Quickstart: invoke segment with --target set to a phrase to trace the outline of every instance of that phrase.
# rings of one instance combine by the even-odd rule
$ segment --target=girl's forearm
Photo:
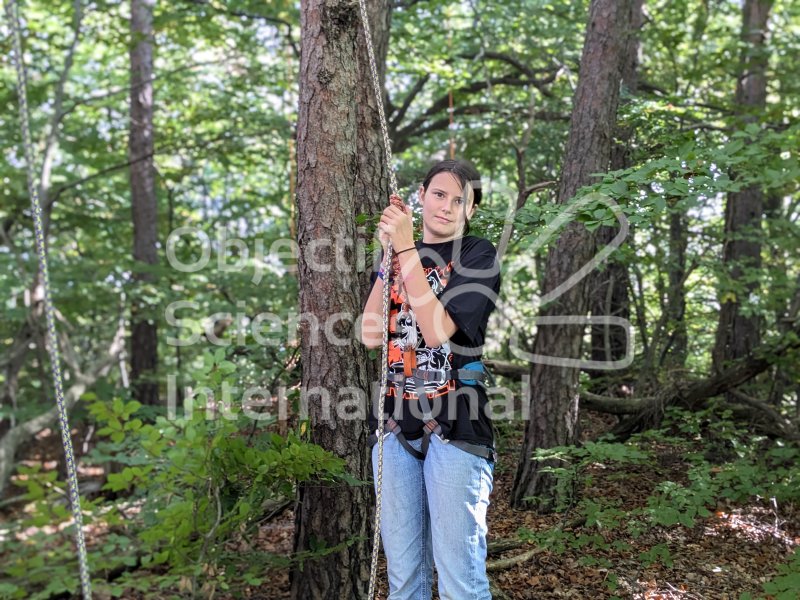
[[[362,317],[361,328],[361,342],[370,349],[381,345],[383,340],[383,319],[382,315],[383,293],[383,289],[384,279],[377,278],[373,286],[365,306]]]

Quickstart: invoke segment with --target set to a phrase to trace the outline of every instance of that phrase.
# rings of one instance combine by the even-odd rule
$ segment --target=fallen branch
[[[508,361],[485,359],[483,361],[486,367],[495,374],[512,377],[520,376],[529,373],[530,369],[530,365],[518,365]]]
[[[786,435],[790,437],[798,434],[792,423],[767,403],[752,397],[736,389],[732,389],[728,391],[735,397],[743,402],[747,405],[765,413]]]
[[[676,384],[665,386],[651,402],[641,398],[642,408],[635,414],[614,427],[613,434],[623,438],[659,423],[665,407],[680,404],[692,410],[699,408],[709,399],[733,390],[769,368],[777,358],[792,350],[800,348],[800,322],[797,322],[788,335],[784,336],[776,343],[763,345],[754,351],[747,357],[737,362],[724,371],[686,386],[680,386]],[[756,401],[752,406],[756,408],[763,403]],[[761,413],[770,416],[766,411]]]
[[[513,557],[487,562],[486,566],[487,572],[495,572],[507,569],[523,563],[529,560],[534,556],[545,551],[547,549],[541,547],[537,547]]]
[[[508,539],[503,539],[490,542],[488,544],[487,550],[489,555],[496,554],[500,554],[504,552],[517,549],[522,547],[528,545],[528,542],[517,538],[512,538]]]
[[[600,412],[621,415],[634,414],[644,409],[647,405],[656,399],[653,397],[642,397],[638,398],[624,397],[612,397],[604,396],[585,391],[581,391],[580,396],[580,401],[581,407]]]

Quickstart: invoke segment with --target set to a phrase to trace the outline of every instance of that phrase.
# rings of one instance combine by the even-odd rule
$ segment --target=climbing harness
[[[458,448],[464,451],[491,461],[496,462],[496,453],[491,447],[462,440],[449,440],[442,437],[442,428],[434,416],[430,401],[431,395],[426,391],[425,383],[432,380],[437,382],[457,380],[466,385],[484,385],[483,381],[487,375],[491,377],[481,361],[474,361],[460,369],[450,370],[424,370],[413,368],[409,374],[406,368],[403,373],[393,373],[389,375],[389,381],[398,384],[398,397],[402,398],[407,382],[413,379],[420,406],[423,424],[423,433],[421,450],[416,450],[408,441],[394,418],[390,417],[387,422],[390,431],[406,451],[416,458],[422,460],[426,457],[432,435],[437,435],[442,442]],[[371,447],[379,440],[377,431],[368,438]]]
[[[31,140],[27,99],[27,82],[23,58],[18,8],[15,0],[5,0],[5,10],[12,34],[12,43],[17,82],[21,133],[22,137],[28,190],[32,205],[38,258],[42,282],[47,329],[49,340],[48,349],[50,357],[52,374],[58,409],[58,416],[67,469],[67,480],[70,500],[75,527],[82,595],[85,600],[91,599],[91,583],[84,534],[76,469],[60,368],[61,362],[55,325],[54,310],[51,297],[46,245],[43,228],[41,207],[35,182],[32,144]]]

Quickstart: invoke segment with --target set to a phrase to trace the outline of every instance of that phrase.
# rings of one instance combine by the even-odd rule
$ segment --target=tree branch
[[[57,189],[53,195],[53,202],[64,192],[81,185],[87,182],[123,169],[127,169],[132,164],[159,155],[180,150],[199,148],[208,149],[211,144],[224,140],[244,139],[264,133],[272,133],[274,129],[267,130],[259,130],[251,132],[246,132],[242,135],[233,136],[231,130],[226,130],[211,138],[204,139],[188,145],[182,146],[177,143],[158,148],[152,153],[148,153],[138,157],[132,161],[128,160],[102,169],[92,174],[62,185]]]
[[[483,90],[493,85],[507,85],[517,87],[532,85],[541,91],[541,86],[555,79],[555,73],[550,77],[543,79],[538,79],[526,77],[521,77],[510,74],[493,78],[483,81],[477,81],[454,90],[453,94],[472,94]],[[401,137],[421,127],[428,118],[448,108],[449,104],[449,94],[444,94],[419,116],[406,126],[398,130],[397,133]]]
[[[74,101],[68,108],[63,111],[62,115],[65,116],[76,110],[79,106],[86,105],[118,95],[125,94],[129,94],[131,91],[148,84],[167,78],[184,71],[194,69],[198,67],[227,62],[233,56],[228,56],[223,58],[214,60],[204,61],[182,66],[145,80],[134,86],[128,86],[99,94],[90,96]]]
[[[390,129],[395,129],[405,116],[406,113],[412,102],[421,91],[430,79],[430,74],[428,72],[416,81],[414,85],[404,99],[401,106],[394,115],[390,115],[391,117],[389,123]]]
[[[548,74],[547,78],[540,81],[548,83],[553,81],[560,67],[555,66],[540,68],[531,68],[519,59],[506,53],[491,51],[482,51],[475,53],[463,53],[459,55],[462,58],[473,60],[480,58],[500,61],[510,65],[529,77],[534,79],[537,75]],[[545,95],[552,96],[548,89]]]
[[[281,26],[286,28],[285,38],[291,49],[296,58],[300,58],[300,52],[293,38],[293,25],[286,20],[261,14],[252,13],[218,6],[213,4],[211,0],[183,0],[186,2],[193,4],[207,7],[219,14],[226,14],[234,16],[263,21],[275,25],[277,28]]]
[[[62,109],[66,82],[74,61],[74,57],[80,37],[81,27],[84,14],[81,0],[76,0],[73,4],[73,38],[66,54],[64,66],[55,89],[53,109],[53,114],[49,124],[41,170],[39,177],[39,194],[43,219],[42,228],[46,239],[49,226],[51,208],[54,200],[48,197],[53,163],[58,145],[58,136],[62,121],[66,113]],[[33,164],[28,167],[34,169]]]
[[[495,572],[507,569],[526,562],[532,558],[532,557],[545,551],[546,549],[542,547],[537,547],[520,554],[513,557],[487,562],[486,567],[487,572]]]
[[[392,137],[393,151],[399,153],[411,146],[411,140],[420,136],[436,131],[444,130],[449,127],[449,115],[426,125],[426,118],[416,118],[413,123],[396,132]],[[462,106],[454,109],[454,115],[475,114],[483,114],[491,112],[495,107],[487,104],[471,104],[473,105]],[[547,121],[569,121],[568,115],[541,110],[534,114],[536,118]]]

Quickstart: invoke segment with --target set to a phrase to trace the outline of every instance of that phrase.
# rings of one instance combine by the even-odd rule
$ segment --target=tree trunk
[[[777,363],[772,375],[768,402],[772,405],[779,408],[783,405],[786,392],[792,389],[792,379],[791,366],[787,364]],[[783,194],[774,193],[765,198],[765,216],[768,229],[767,235],[770,240],[779,234],[775,225],[789,219],[783,208]],[[785,306],[779,306],[775,312],[775,322],[780,333],[785,334],[790,328],[792,315],[796,315],[800,309],[800,273],[795,280],[794,294],[788,298]],[[790,272],[786,253],[777,245],[772,245],[769,250],[771,254],[771,268],[776,269],[781,269],[786,272]]]
[[[586,37],[581,59],[579,77],[558,198],[562,206],[570,201],[580,187],[592,181],[591,174],[606,171],[609,164],[622,70],[630,24],[631,0],[592,0]],[[531,418],[528,424],[513,490],[513,502],[516,507],[529,506],[544,511],[555,509],[561,501],[557,478],[546,469],[556,464],[531,460],[534,449],[573,444],[578,437],[578,368],[534,363],[531,372]],[[579,223],[571,222],[548,254],[543,291],[549,292],[575,273],[590,260],[595,250],[595,238]],[[584,325],[564,325],[540,326],[534,344],[533,354],[580,359]],[[586,278],[541,309],[541,316],[586,315],[589,309]]]
[[[133,263],[139,267],[157,265],[157,205],[153,158],[154,145],[153,114],[153,10],[154,0],[131,0],[131,24],[132,42],[130,52],[130,63],[131,75],[129,153],[133,232]],[[146,294],[141,293],[145,287],[155,282],[155,274],[135,268],[133,279],[135,283],[131,304],[131,373],[133,396],[143,404],[154,405],[158,403],[158,383],[156,378],[157,358],[157,313],[143,298]]]
[[[687,220],[685,214],[675,206],[675,202],[671,202],[668,271],[668,287],[666,307],[667,312],[666,319],[667,336],[661,352],[660,364],[670,369],[682,369],[685,363],[688,345],[688,336],[685,318],[686,306],[686,293],[685,289],[686,271],[686,254],[688,243]]]
[[[629,277],[628,266],[611,255],[602,271],[597,269],[590,275],[591,281],[591,312],[593,316],[612,316],[630,319]],[[622,68],[622,85],[629,95],[636,95],[638,88],[638,68],[640,61],[640,45],[639,32],[644,23],[643,0],[632,0],[631,5],[631,34],[627,39]],[[620,327],[607,324],[593,324],[591,328],[591,360],[596,361],[613,362],[625,357],[627,343],[625,331]],[[616,140],[611,149],[611,170],[625,169],[631,166],[630,143],[634,132],[631,126],[617,127]],[[625,376],[625,372],[612,374],[605,370],[587,370],[591,378],[590,387],[593,391],[615,395],[620,392]],[[597,251],[608,245],[618,233],[617,227],[602,226],[596,231]],[[634,233],[632,226],[627,237],[632,240]]]
[[[720,284],[720,313],[713,357],[715,371],[723,370],[727,362],[747,355],[760,342],[760,320],[757,314],[743,314],[742,307],[751,303],[759,288],[758,278],[750,276],[740,285],[736,286],[751,270],[761,268],[761,224],[763,208],[763,194],[757,185],[728,195],[725,210],[725,228],[723,254],[724,275]],[[756,122],[766,103],[766,71],[768,56],[764,43],[771,0],[746,0],[743,10],[742,41],[743,45],[735,100],[742,123]]]
[[[354,216],[360,212],[375,212],[387,203],[387,169],[381,148],[369,71],[362,58],[364,39],[356,3],[331,0],[303,0],[301,7],[301,31],[300,102],[298,120],[298,175],[297,184],[300,306],[303,314],[319,321],[319,330],[336,313],[345,313],[351,321],[332,323],[331,331],[349,342],[342,346],[322,334],[313,346],[307,328],[301,338],[302,366],[302,392],[307,396],[312,441],[343,458],[350,473],[363,480],[372,479],[367,443],[366,396],[376,372],[366,350],[354,334],[353,320],[360,314],[366,276],[358,271],[364,257],[352,247],[359,233]],[[305,561],[291,573],[293,600],[366,598],[369,570],[372,487],[322,486],[317,483],[301,486],[296,513],[295,552],[305,552],[322,547],[336,549]],[[388,40],[389,4],[383,0],[369,3],[377,60],[383,64]],[[355,418],[338,410],[344,402],[351,404],[353,394],[360,395],[360,414]],[[333,265],[329,273],[312,267],[315,262]],[[320,399],[320,394],[331,399],[328,415]],[[310,243],[321,247],[311,255]]]

